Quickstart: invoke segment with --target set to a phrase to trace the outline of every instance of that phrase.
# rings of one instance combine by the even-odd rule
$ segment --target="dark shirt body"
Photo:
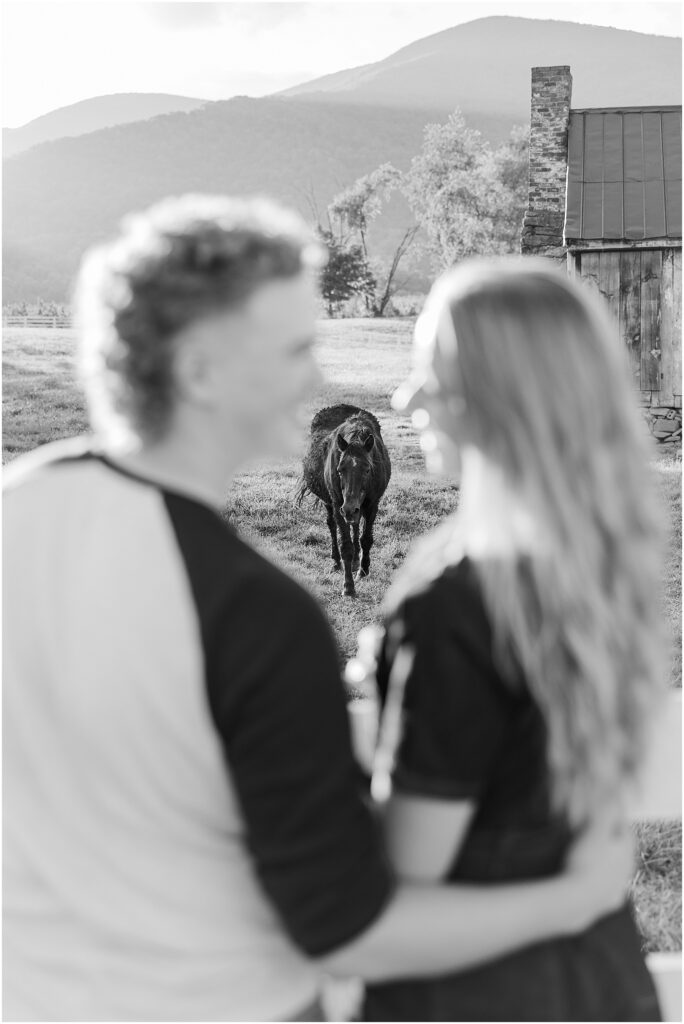
[[[493,658],[491,628],[473,563],[467,558],[446,570],[426,588],[406,599],[389,620],[377,678],[384,698],[397,636],[413,646],[416,652],[404,699],[405,726],[394,775],[394,787],[404,793],[476,802],[477,808],[472,825],[447,880],[491,884],[550,876],[560,871],[572,835],[566,821],[552,810],[544,721],[521,676],[504,681]],[[581,935],[538,944],[475,969],[428,981],[410,981],[369,986],[365,1008],[365,1020],[514,1021],[651,1021],[660,1019],[655,991],[640,950],[640,940],[627,905]]]

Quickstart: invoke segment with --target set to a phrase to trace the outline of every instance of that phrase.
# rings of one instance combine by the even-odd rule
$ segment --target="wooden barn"
[[[681,356],[682,209],[682,145],[681,106],[571,109],[572,79],[569,66],[532,68],[532,91],[529,198],[522,231],[521,250],[567,261],[568,271],[604,296],[613,313],[619,334],[629,353],[634,382],[654,433],[661,442],[681,442],[682,369]]]

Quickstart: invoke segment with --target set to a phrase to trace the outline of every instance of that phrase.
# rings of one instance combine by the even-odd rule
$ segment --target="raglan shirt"
[[[268,1020],[294,1016],[314,998],[319,983],[313,958],[352,941],[382,912],[392,893],[393,881],[372,814],[362,798],[350,745],[344,696],[330,627],[310,594],[243,542],[212,507],[126,474],[86,446],[60,443],[17,461],[6,477],[4,544],[4,1014],[6,1019],[99,1020]]]
[[[294,940],[308,955],[323,955],[356,937],[383,908],[393,887],[376,827],[360,794],[358,770],[351,754],[346,707],[333,638],[318,605],[306,591],[243,543],[212,511],[182,496],[166,493],[165,502],[189,576],[201,625],[209,704],[248,827],[247,839],[261,882]],[[220,564],[213,559],[222,550]]]

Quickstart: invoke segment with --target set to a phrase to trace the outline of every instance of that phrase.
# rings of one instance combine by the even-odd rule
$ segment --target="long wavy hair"
[[[627,360],[615,328],[594,296],[541,259],[514,258],[468,263],[442,277],[432,289],[419,331],[451,332],[450,345],[441,347],[439,393],[460,403],[460,435],[476,446],[511,498],[510,504],[480,487],[474,496],[462,492],[461,511],[417,546],[389,595],[389,608],[473,549],[472,539],[479,536],[480,556],[472,557],[493,629],[495,653],[504,676],[523,678],[546,721],[553,802],[575,824],[582,824],[600,808],[618,811],[643,760],[652,714],[664,685],[660,590],[662,520],[649,464],[650,444],[629,380]],[[499,534],[511,533],[511,556],[481,557],[482,519]],[[523,507],[530,526],[526,543],[517,548],[512,512]]]

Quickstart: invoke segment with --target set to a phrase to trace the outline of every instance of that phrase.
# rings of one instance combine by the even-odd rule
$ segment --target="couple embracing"
[[[126,219],[118,238],[87,256],[77,286],[82,371],[93,436],[47,446],[14,462],[5,480],[4,851],[4,1015],[6,1020],[322,1020],[319,991],[324,974],[362,977],[367,983],[363,1014],[368,1020],[659,1020],[659,1011],[625,895],[632,861],[623,805],[642,762],[651,713],[659,698],[658,526],[647,481],[648,455],[620,353],[599,310],[558,272],[529,259],[465,265],[438,280],[417,323],[413,372],[394,397],[395,409],[415,412],[429,464],[460,482],[459,512],[416,547],[387,596],[384,637],[370,659],[388,709],[401,665],[404,729],[394,746],[391,797],[374,809],[353,754],[336,650],[328,623],[311,595],[249,547],[220,516],[231,478],[248,459],[291,452],[300,440],[298,411],[319,379],[313,348],[318,247],[297,215],[267,202],[185,196]]]

